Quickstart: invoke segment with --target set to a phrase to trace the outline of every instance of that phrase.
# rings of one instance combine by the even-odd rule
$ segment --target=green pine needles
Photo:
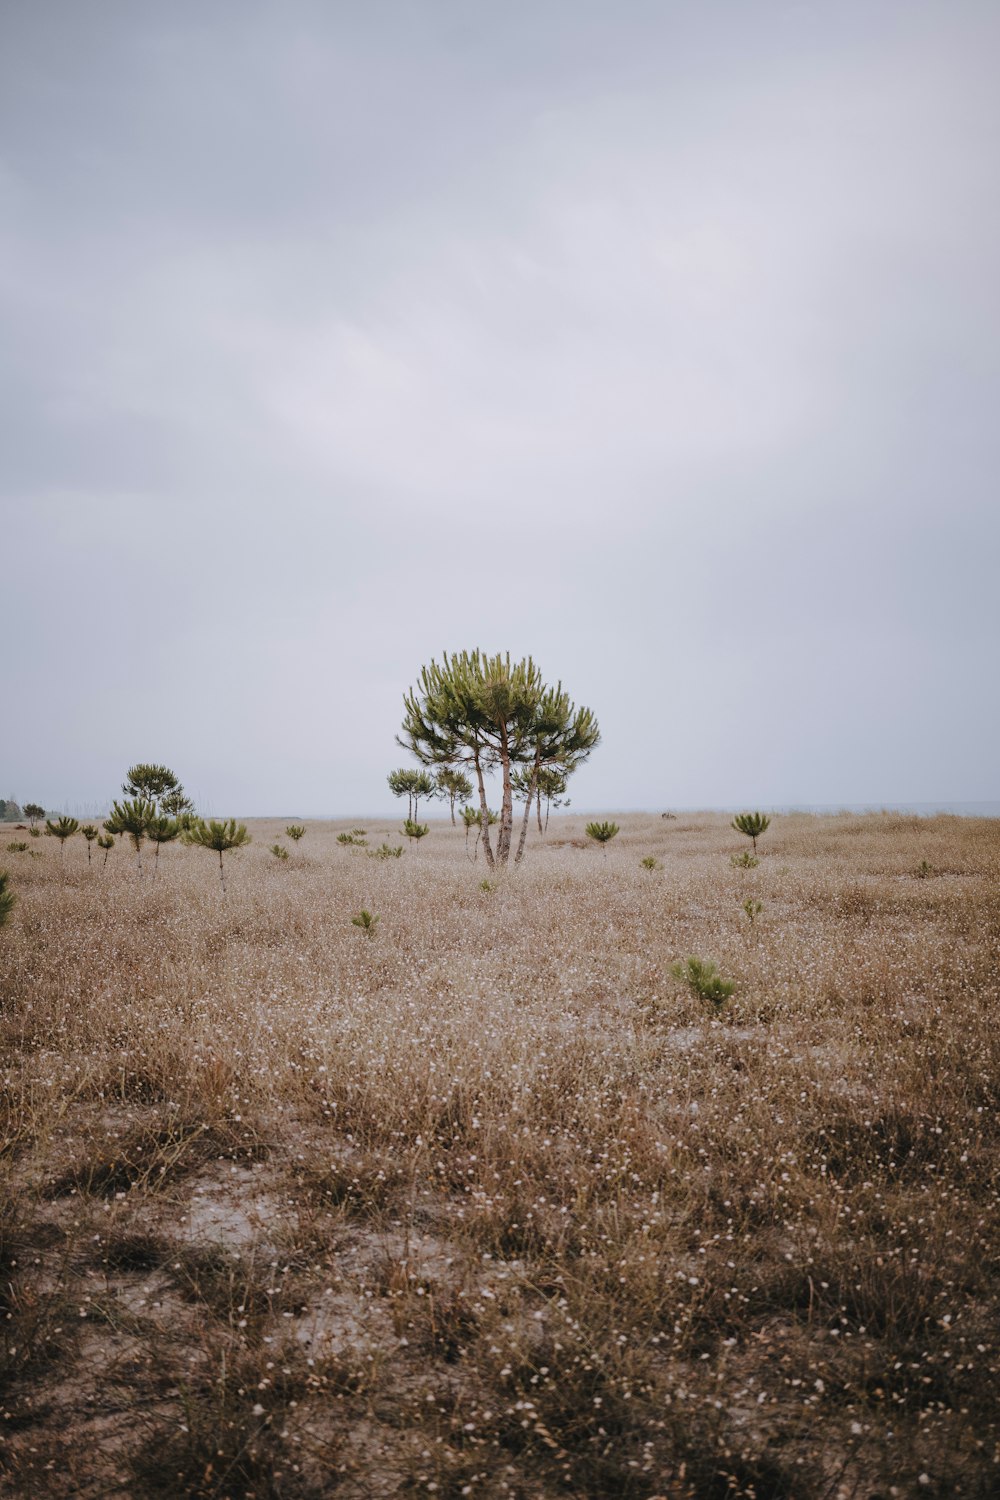
[[[154,879],[157,872],[160,849],[162,845],[177,840],[182,834],[183,830],[181,822],[175,818],[162,815],[152,818],[147,826],[146,837],[155,845],[154,868]]]
[[[735,990],[735,982],[723,978],[714,963],[692,956],[673,965],[670,971],[675,978],[687,984],[690,989],[702,999],[708,1001],[718,1013]]]
[[[287,837],[297,844],[305,835],[306,829],[304,825],[293,824],[286,827],[285,833]]]
[[[58,839],[60,843],[60,853],[64,853],[66,840],[75,834],[78,830],[80,825],[76,819],[65,815],[60,817],[54,822],[47,819],[45,827],[46,834]]]
[[[407,819],[404,824],[402,831],[406,838],[411,841],[415,840],[419,841],[423,838],[430,832],[429,825],[420,824],[411,819]]]
[[[287,861],[289,857],[287,849],[278,843],[276,843],[270,846],[270,851],[275,858],[280,861]]]
[[[369,857],[384,861],[388,859],[398,859],[402,857],[403,853],[403,846],[390,846],[385,840],[379,847],[368,851]]]
[[[235,819],[206,821],[200,819],[185,835],[185,841],[192,845],[200,846],[218,853],[222,893],[226,894],[225,871],[223,857],[224,853],[247,845],[252,841],[245,824],[238,824]]]
[[[770,818],[758,811],[737,814],[732,821],[731,827],[749,837],[753,843],[753,852],[756,856],[756,839],[764,833],[770,825]]]
[[[586,825],[585,831],[587,836],[601,846],[602,852],[606,853],[606,845],[620,832],[619,825],[610,821],[592,822]]]
[[[352,918],[352,924],[364,931],[369,938],[374,938],[380,917],[363,908],[360,913]]]
[[[142,844],[146,837],[150,826],[158,816],[155,803],[142,797],[113,803],[111,813],[103,825],[107,832],[114,835],[125,835],[130,838],[136,851],[138,874],[142,875]]]
[[[0,872],[0,927],[4,926],[9,920],[13,911],[17,898],[13,890],[9,888],[9,876],[7,872]]]

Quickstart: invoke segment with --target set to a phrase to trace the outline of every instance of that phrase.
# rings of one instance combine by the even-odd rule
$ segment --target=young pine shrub
[[[177,819],[161,815],[151,820],[147,828],[147,838],[155,844],[154,867],[154,879],[158,869],[158,861],[161,845],[174,841],[182,835],[182,827]]]
[[[378,848],[368,851],[369,857],[380,860],[384,860],[392,858],[398,859],[402,856],[403,850],[402,846],[392,846],[384,841]]]
[[[109,833],[97,837],[97,846],[104,851],[104,862],[102,866],[102,871],[106,866],[110,851],[114,848],[115,843],[115,839],[113,835]]]
[[[416,840],[418,841],[425,837],[430,831],[429,826],[418,823],[411,819],[407,819],[404,824],[402,831],[406,838],[411,841]]]
[[[739,869],[750,869],[758,867],[759,863],[759,859],[748,851],[743,850],[740,854],[730,856],[730,863],[732,867]]]
[[[224,853],[245,846],[252,841],[245,824],[237,824],[235,819],[218,821],[214,820],[207,821],[199,820],[185,836],[187,843],[207,848],[218,853],[222,891],[226,895],[226,887],[223,858]]]
[[[603,852],[606,856],[606,846],[619,832],[619,825],[609,821],[593,822],[586,825],[585,834],[601,846]]]
[[[29,845],[27,841],[13,841],[7,845],[7,852],[12,853],[23,853],[28,851]]]
[[[113,803],[111,814],[104,824],[106,832],[113,835],[129,835],[136,851],[138,874],[142,875],[142,844],[146,837],[150,825],[157,816],[155,804],[148,800],[140,798]]]
[[[63,815],[55,821],[47,820],[45,828],[46,834],[59,839],[61,856],[64,853],[66,840],[77,832],[80,825],[75,818]]]
[[[756,854],[756,838],[762,835],[770,825],[770,819],[759,811],[740,813],[732,820],[731,827],[752,839],[754,856]]]
[[[285,834],[296,844],[301,840],[306,831],[305,825],[297,825],[293,824],[286,827]]]
[[[87,843],[87,847],[88,867],[91,863],[92,853],[92,844],[98,837],[98,829],[89,823],[84,825],[80,830]]]
[[[640,861],[641,867],[651,872],[662,868],[661,864],[654,856],[650,855],[645,857]]]
[[[9,876],[7,872],[0,872],[0,927],[4,926],[9,920],[16,902],[17,898],[13,890],[9,888]]]
[[[675,978],[688,985],[690,989],[702,999],[708,1001],[719,1013],[735,989],[735,982],[723,978],[713,962],[690,956],[686,960],[675,963],[670,971]]]
[[[270,851],[274,857],[280,861],[287,861],[289,857],[287,849],[281,845],[277,843],[270,846]]]
[[[364,931],[369,938],[373,938],[376,933],[376,929],[380,919],[379,915],[373,914],[368,910],[363,908],[360,913],[351,919],[352,924]]]

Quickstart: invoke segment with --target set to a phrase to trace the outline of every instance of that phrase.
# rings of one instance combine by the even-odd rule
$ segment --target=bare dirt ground
[[[268,852],[284,825],[252,822],[253,846],[229,857],[226,897],[209,852],[170,845],[140,879],[126,845],[88,865],[84,848],[0,829],[0,856],[20,899],[0,942],[2,1095],[0,1494],[48,1497],[590,1496],[763,1497],[996,1496],[1000,1491],[997,1419],[1000,1264],[1000,823],[891,816],[775,819],[753,869],[731,863],[749,841],[711,817],[627,817],[606,855],[585,843],[582,819],[556,818],[516,872],[493,878],[447,822],[396,860],[369,857],[398,824],[369,822],[364,847],[336,843],[349,824],[313,824],[285,863]],[[713,961],[737,989],[718,1009],[670,974],[689,955]],[[351,922],[363,907],[380,918],[372,938]]]

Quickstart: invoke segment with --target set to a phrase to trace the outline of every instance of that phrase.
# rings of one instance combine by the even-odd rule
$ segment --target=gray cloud
[[[601,717],[605,743],[579,777],[580,805],[966,799],[994,796],[1000,711],[989,688],[996,649],[998,300],[997,99],[991,72],[1000,20],[990,5],[651,5],[416,6],[43,4],[0,17],[0,480],[7,614],[18,626],[4,685],[17,714],[4,739],[1,793],[85,802],[113,792],[130,757],[167,758],[218,811],[378,809],[404,690],[430,654],[471,644],[531,653]]]

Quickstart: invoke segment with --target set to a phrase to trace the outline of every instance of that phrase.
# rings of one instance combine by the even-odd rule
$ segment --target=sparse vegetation
[[[739,854],[731,855],[730,860],[731,866],[738,869],[750,869],[757,868],[760,862],[758,857],[754,855],[749,851],[743,850]]]
[[[657,870],[662,869],[662,864],[652,854],[643,858],[640,862],[642,868],[652,872]]]
[[[12,853],[23,853],[28,851],[29,845],[27,841],[13,841],[7,844],[7,852]]]
[[[310,826],[310,861],[280,880],[268,849],[282,825],[260,821],[225,903],[213,898],[212,863],[183,843],[170,851],[170,880],[136,883],[125,860],[89,881],[79,859],[22,861],[15,916],[0,936],[0,1046],[4,1059],[4,1172],[0,1180],[0,1366],[4,1384],[3,1483],[12,1495],[255,1495],[292,1500],[406,1493],[493,1499],[544,1496],[703,1497],[988,1496],[995,1490],[1000,1310],[1000,1141],[995,1108],[1000,1069],[999,824],[983,820],[787,816],[781,823],[781,877],[734,891],[728,815],[663,824],[658,815],[622,817],[626,853],[596,882],[581,817],[566,817],[542,856],[490,894],[469,878],[459,840],[435,835],[412,864],[340,857],[334,825]],[[678,954],[710,954],[733,994],[719,1004],[669,976]],[[639,853],[669,849],[666,872],[650,880]],[[744,895],[767,905],[749,944]],[[381,912],[374,940],[350,918]],[[915,881],[922,857],[948,878]]]

